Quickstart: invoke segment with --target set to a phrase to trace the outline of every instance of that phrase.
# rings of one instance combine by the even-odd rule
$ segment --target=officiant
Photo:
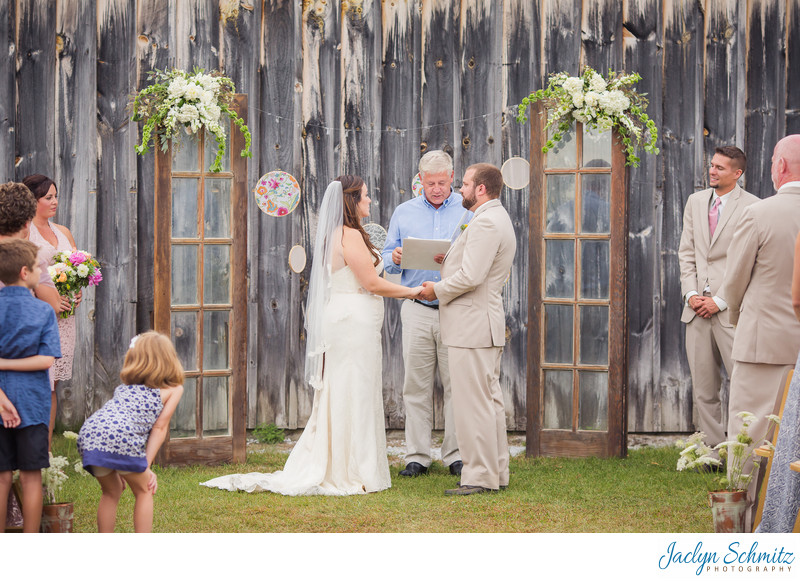
[[[439,326],[438,301],[406,299],[401,306],[401,317],[404,372],[403,398],[405,409],[406,468],[400,472],[400,476],[413,477],[427,473],[432,461],[431,450],[431,437],[434,417],[433,392],[434,379],[437,369],[444,393],[444,436],[441,453],[442,461],[452,475],[461,475],[462,464],[457,441],[451,401],[451,388],[448,361],[448,348],[442,343]],[[424,281],[440,281],[440,271],[403,268],[403,240],[409,238],[436,240],[454,240],[473,214],[464,210],[461,195],[452,189],[454,171],[452,158],[443,150],[432,150],[421,157],[418,167],[423,193],[399,205],[393,213],[382,253],[386,272],[401,275],[401,283],[406,286],[418,286]]]

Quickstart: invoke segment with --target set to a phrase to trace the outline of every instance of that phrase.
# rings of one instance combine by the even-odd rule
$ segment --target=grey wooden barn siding
[[[127,119],[128,94],[145,85],[148,70],[158,67],[222,69],[249,98],[254,157],[249,165],[249,184],[270,170],[281,169],[296,175],[304,192],[300,207],[285,219],[262,215],[251,198],[248,217],[248,426],[271,420],[284,427],[302,427],[310,412],[312,394],[303,381],[303,306],[308,274],[289,271],[286,256],[294,243],[311,250],[316,211],[328,180],[345,171],[364,175],[374,199],[372,219],[387,227],[393,209],[408,197],[420,152],[443,147],[455,157],[457,180],[467,165],[483,160],[499,165],[511,156],[529,157],[529,127],[515,122],[515,105],[554,71],[577,73],[583,63],[602,70],[638,71],[643,77],[638,88],[650,95],[650,113],[661,130],[660,157],[643,156],[641,168],[630,170],[628,268],[629,382],[629,431],[681,431],[691,429],[691,387],[685,358],[676,252],[685,198],[706,185],[706,167],[716,145],[735,143],[750,157],[744,186],[763,198],[772,194],[768,163],[776,140],[800,128],[800,0],[506,0],[326,1],[250,0],[13,0],[0,3],[0,176],[3,181],[39,172],[55,177],[62,201],[57,220],[71,228],[79,246],[96,253],[104,263],[105,282],[87,295],[78,317],[79,338],[73,380],[59,385],[60,421],[74,427],[111,395],[131,335],[149,327],[153,303],[153,157],[133,154],[139,129]],[[504,192],[521,243],[505,294],[508,342],[503,361],[502,379],[510,429],[525,429],[528,190]],[[385,403],[388,428],[403,427],[401,343],[398,301],[387,299],[384,332]],[[437,423],[441,428],[441,388],[437,387]]]

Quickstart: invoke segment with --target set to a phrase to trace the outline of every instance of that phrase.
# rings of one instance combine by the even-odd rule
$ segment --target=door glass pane
[[[545,304],[545,363],[573,363],[573,305],[565,305]]]
[[[228,178],[222,179],[206,178],[205,183],[204,212],[204,237],[209,238],[231,238],[231,190],[232,180]]]
[[[602,132],[588,128],[587,126],[583,125],[583,167],[611,167],[612,132],[608,131]]]
[[[575,298],[575,244],[574,240],[546,240],[545,280],[545,296],[553,298]]]
[[[546,231],[553,233],[575,233],[575,174],[567,175],[548,175],[546,179],[547,183],[546,194],[547,198],[546,207]]]
[[[200,170],[199,165],[199,140],[194,136],[182,135],[179,139],[173,140],[172,149],[172,170],[175,172],[197,172]]]
[[[197,379],[193,377],[186,377],[183,384],[184,391],[170,422],[170,438],[184,438],[196,436],[196,389]]]
[[[228,411],[228,377],[204,377],[203,382],[203,432],[205,436],[216,436],[229,434]]]
[[[173,178],[172,183],[172,238],[198,238],[198,233],[198,195],[199,179],[193,178]]]
[[[582,298],[601,299],[609,299],[609,262],[610,242],[606,240],[582,240],[581,245],[581,294]]]
[[[572,429],[573,388],[572,371],[566,371],[544,370],[544,379],[543,418],[543,428],[550,429]]]
[[[205,170],[208,170],[214,162],[218,149],[215,136],[211,132],[205,131],[205,161],[204,159]],[[231,141],[226,137],[226,149],[221,161],[221,171],[226,172],[230,172],[230,151]],[[221,125],[226,136],[230,135],[230,124],[227,122],[222,122]]]
[[[563,134],[563,139],[558,143],[554,142],[553,146],[546,154],[545,164],[547,169],[556,168],[568,168],[572,169],[577,167],[577,145],[574,126],[571,129]],[[548,140],[551,140],[555,128],[551,127],[548,131]]]
[[[205,245],[204,250],[204,304],[226,304],[230,302],[230,245]]]
[[[581,180],[582,184],[581,215],[581,230],[585,233],[610,233],[610,208],[611,178],[610,174],[583,174]]]
[[[228,347],[229,336],[228,329],[229,311],[206,311],[203,315],[203,366],[204,370],[223,370],[228,368],[228,356],[229,352]]]
[[[608,430],[608,374],[604,372],[582,371],[579,375],[579,430],[595,430],[604,431]]]
[[[198,304],[197,270],[198,266],[198,245],[172,245],[172,283],[171,287],[172,305]]]
[[[181,363],[186,371],[194,371],[198,370],[198,348],[197,333],[199,321],[197,312],[178,312],[176,311],[171,313],[171,333],[178,356]]]
[[[608,344],[609,308],[605,305],[582,305],[580,309],[580,363],[586,365],[608,365]]]

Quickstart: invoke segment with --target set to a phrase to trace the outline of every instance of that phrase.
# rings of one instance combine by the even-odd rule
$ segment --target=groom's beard
[[[467,195],[462,194],[462,205],[465,209],[469,210],[474,206],[477,201],[476,198],[472,197],[468,197]]]

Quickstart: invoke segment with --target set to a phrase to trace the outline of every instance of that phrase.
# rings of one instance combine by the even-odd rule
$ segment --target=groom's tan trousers
[[[493,490],[509,484],[509,458],[504,401],[499,381],[502,347],[472,348],[449,347],[450,374],[453,387],[453,405],[461,456],[464,464],[461,476],[461,485],[481,486]]]

